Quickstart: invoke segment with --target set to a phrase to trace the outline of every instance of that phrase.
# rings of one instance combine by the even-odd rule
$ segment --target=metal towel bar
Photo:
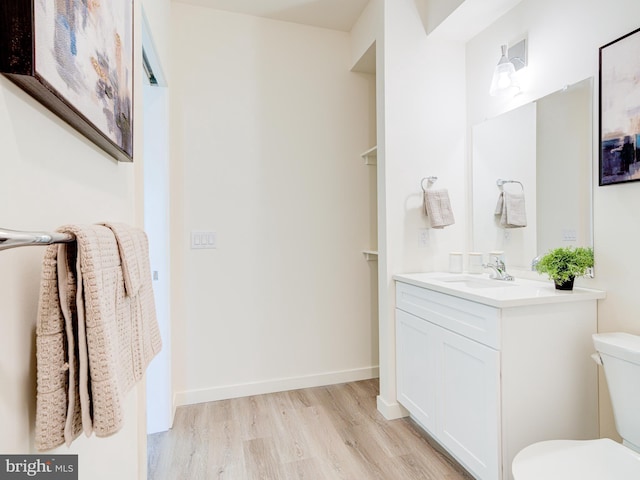
[[[46,245],[62,243],[69,243],[75,241],[74,234],[54,232],[37,232],[17,231],[0,228],[0,250],[3,250],[17,247],[33,245]]]

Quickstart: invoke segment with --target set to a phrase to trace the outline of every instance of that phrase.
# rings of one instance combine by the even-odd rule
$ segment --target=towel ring
[[[438,177],[436,176],[428,176],[430,177],[425,177],[421,179],[421,187],[424,193],[425,192],[426,194],[426,190],[427,188],[438,180]],[[426,180],[428,181],[427,186],[425,189],[424,182]]]
[[[524,191],[524,187],[522,183],[520,181],[514,180],[507,180],[499,178],[498,178],[496,182],[496,185],[501,188],[502,188],[504,184],[509,183],[515,183],[519,184],[522,190]]]

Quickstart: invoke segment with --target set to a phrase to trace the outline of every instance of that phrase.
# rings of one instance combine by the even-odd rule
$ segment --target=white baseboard
[[[405,417],[409,416],[409,412],[401,405],[397,402],[390,403],[385,401],[381,396],[377,396],[377,409],[387,420],[391,420]]]
[[[336,384],[375,378],[379,377],[379,366],[370,367],[297,377],[282,378],[264,381],[230,385],[177,392],[174,397],[174,407],[254,395]]]
[[[178,403],[178,394],[174,392],[174,394],[172,400],[172,410],[171,423],[171,427],[172,429],[175,421],[176,413],[176,411],[178,406],[177,401]]]

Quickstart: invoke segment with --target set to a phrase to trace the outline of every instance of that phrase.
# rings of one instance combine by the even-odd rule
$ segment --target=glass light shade
[[[501,95],[514,94],[519,91],[519,87],[514,76],[516,71],[514,66],[507,57],[507,49],[506,45],[502,45],[502,55],[496,67],[495,68],[490,89],[490,96],[496,96]]]

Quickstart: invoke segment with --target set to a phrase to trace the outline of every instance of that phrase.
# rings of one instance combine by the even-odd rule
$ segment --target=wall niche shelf
[[[368,250],[362,252],[364,256],[367,261],[377,261],[378,259],[378,251]]]
[[[372,148],[361,154],[361,156],[364,160],[365,165],[369,165],[376,166],[377,164],[377,146],[372,147]]]

